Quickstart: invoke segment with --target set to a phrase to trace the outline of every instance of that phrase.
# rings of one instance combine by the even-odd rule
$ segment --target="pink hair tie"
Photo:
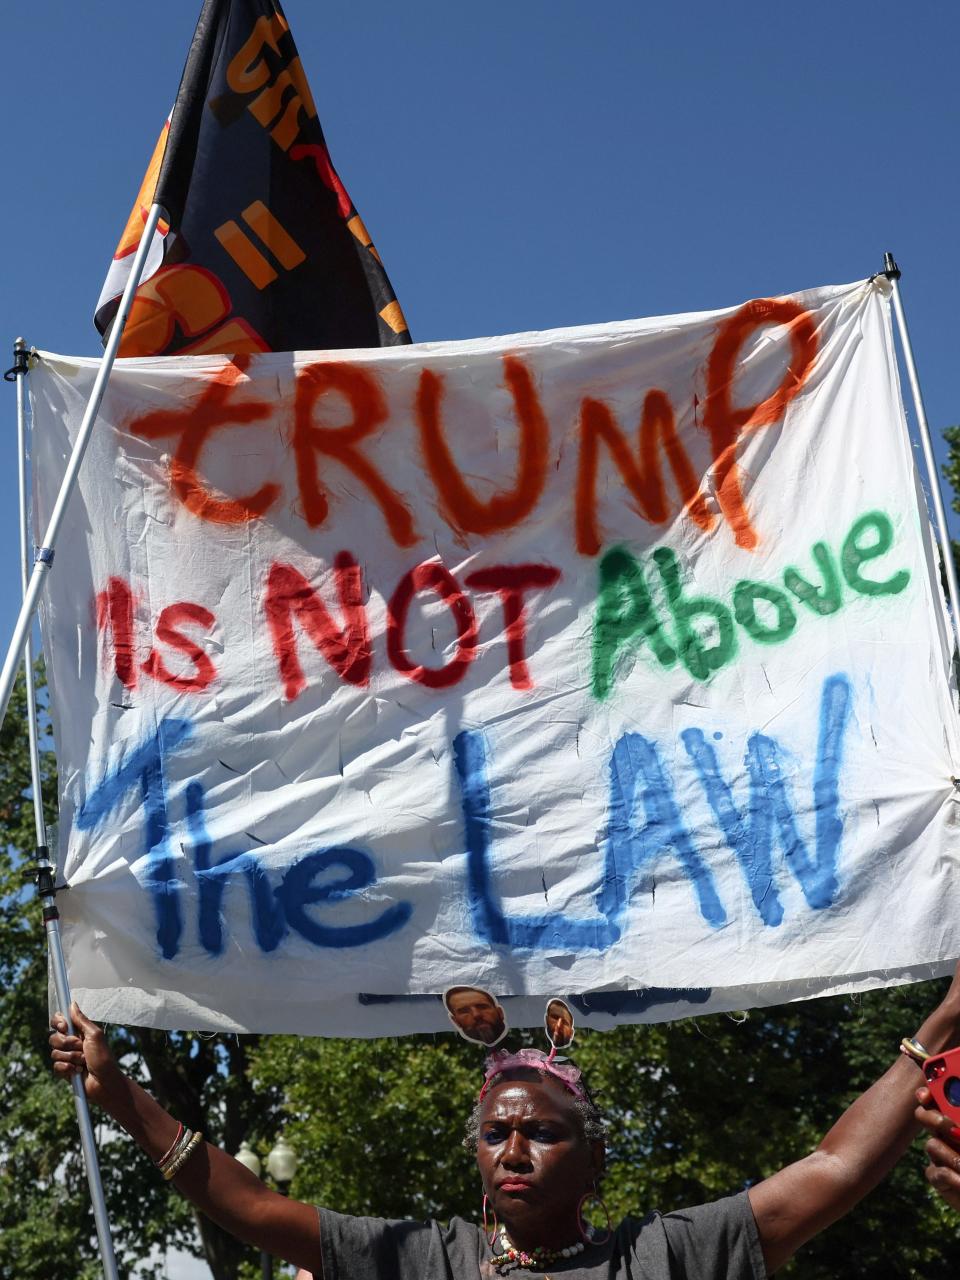
[[[579,1100],[588,1101],[586,1093],[580,1084],[581,1070],[567,1061],[555,1058],[555,1049],[548,1055],[535,1048],[524,1048],[517,1051],[497,1050],[486,1057],[484,1082],[478,1100],[482,1100],[493,1078],[505,1072],[519,1069],[534,1070],[554,1077]]]

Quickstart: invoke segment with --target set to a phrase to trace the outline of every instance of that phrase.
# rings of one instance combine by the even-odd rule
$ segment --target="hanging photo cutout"
[[[546,1007],[544,1024],[548,1039],[553,1047],[559,1050],[566,1048],[572,1043],[575,1034],[573,1013],[564,1000],[554,997],[549,1000]]]
[[[443,995],[443,1001],[451,1021],[460,1036],[472,1043],[491,1048],[500,1042],[507,1033],[507,1023],[503,1008],[489,991],[480,987],[462,985],[448,988]]]

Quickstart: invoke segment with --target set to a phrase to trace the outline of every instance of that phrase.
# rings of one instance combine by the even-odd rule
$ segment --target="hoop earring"
[[[499,1224],[497,1218],[495,1208],[493,1211],[493,1227],[491,1232],[488,1225],[488,1197],[486,1192],[483,1197],[482,1208],[482,1216],[483,1230],[489,1246],[492,1249],[496,1239]]]
[[[603,1245],[611,1238],[613,1231],[610,1213],[602,1198],[596,1184],[593,1189],[585,1193],[578,1204],[576,1216],[578,1231],[582,1240],[587,1244]],[[597,1200],[606,1217],[606,1233],[599,1239],[583,1220],[583,1207],[585,1203],[593,1199]]]

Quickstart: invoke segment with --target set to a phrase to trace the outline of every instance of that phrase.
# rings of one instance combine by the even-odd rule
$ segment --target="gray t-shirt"
[[[528,1276],[563,1276],[565,1280],[767,1280],[754,1214],[745,1192],[721,1200],[663,1215],[655,1211],[642,1219],[625,1218],[605,1245],[594,1245],[573,1258],[549,1263],[540,1271],[511,1270],[507,1280],[522,1280]],[[484,1234],[476,1225],[455,1217],[446,1228],[436,1222],[395,1221],[342,1215],[321,1208],[320,1221],[323,1280],[498,1280]]]

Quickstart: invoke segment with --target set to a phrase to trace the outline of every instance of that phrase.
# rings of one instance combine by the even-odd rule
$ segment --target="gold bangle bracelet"
[[[177,1159],[186,1148],[194,1135],[194,1132],[185,1127],[174,1144],[162,1159],[156,1162],[159,1169],[163,1172]]]
[[[199,1131],[192,1134],[190,1140],[180,1153],[170,1163],[163,1172],[164,1179],[170,1181],[175,1177],[203,1142],[203,1135]]]
[[[192,1134],[190,1140],[185,1146],[163,1171],[164,1180],[170,1181],[176,1176],[197,1148],[202,1140],[202,1135],[198,1132]]]
[[[916,1038],[908,1037],[904,1037],[899,1044],[900,1052],[906,1056],[914,1060],[918,1065],[922,1066],[927,1059],[932,1056]]]

